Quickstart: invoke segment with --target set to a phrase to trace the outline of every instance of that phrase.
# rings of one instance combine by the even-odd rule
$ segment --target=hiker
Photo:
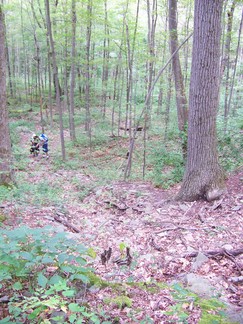
[[[48,148],[48,138],[45,134],[41,134],[39,137],[40,141],[40,143],[42,146],[43,156],[48,158],[49,157],[48,152],[49,151]]]
[[[38,156],[39,152],[39,144],[40,140],[38,136],[35,134],[33,134],[31,140],[31,144],[30,153],[34,155],[32,156]]]

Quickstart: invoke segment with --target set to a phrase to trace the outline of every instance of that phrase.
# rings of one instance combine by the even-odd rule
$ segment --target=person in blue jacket
[[[42,146],[43,156],[47,157],[47,158],[49,157],[48,152],[49,151],[48,146],[48,138],[45,134],[41,134],[39,137],[41,146]]]

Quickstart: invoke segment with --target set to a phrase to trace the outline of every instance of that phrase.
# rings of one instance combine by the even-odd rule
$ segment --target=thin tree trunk
[[[160,89],[158,97],[158,102],[157,113],[158,115],[162,112],[163,96],[164,89],[163,88],[164,81],[163,76],[162,76],[160,80]],[[167,38],[168,22],[168,18],[167,20],[168,15],[166,13],[165,28],[164,27],[165,32],[164,41],[162,47],[163,48],[162,55],[162,65],[164,64],[166,56],[167,46]]]
[[[147,6],[148,28],[148,34],[147,38],[148,44],[148,56],[149,56],[147,64],[147,75],[146,88],[146,92],[148,92],[151,87],[154,75],[154,71],[155,51],[155,33],[157,22],[157,0],[153,0],[152,5],[152,9],[151,11],[150,4],[150,0],[147,0]],[[150,123],[151,117],[151,107],[152,103],[150,99],[146,108],[147,112],[146,117],[147,121],[146,122],[148,128]]]
[[[46,105],[46,116],[48,120],[48,109],[49,107],[50,115],[50,123],[51,129],[53,126],[53,112],[52,93],[52,82],[51,63],[51,52],[49,39],[47,34],[46,40],[47,52],[48,53],[47,58],[47,64],[48,82],[48,105]],[[45,30],[47,30],[47,28],[45,18],[41,8],[40,2],[41,1],[37,0],[39,12],[42,20],[42,24],[39,22],[40,27],[44,26]]]
[[[53,110],[52,93],[52,82],[51,65],[51,60],[50,45],[48,37],[47,36],[47,41],[48,57],[47,55],[48,63],[48,104],[50,111],[50,121],[51,129],[53,126]]]
[[[85,129],[89,138],[90,144],[90,151],[91,149],[91,124],[90,103],[90,84],[91,80],[90,73],[91,73],[90,68],[90,58],[91,38],[91,33],[92,23],[91,19],[92,11],[92,0],[89,0],[87,5],[87,9],[88,19],[86,31],[86,66],[85,77],[86,81],[85,88],[85,98],[86,114]]]
[[[35,59],[37,66],[37,84],[39,94],[40,112],[40,121],[42,132],[43,133],[44,133],[44,129],[43,114],[43,109],[42,111],[43,105],[43,99],[41,83],[41,75],[40,64],[41,60],[40,55],[40,50],[37,38],[36,37],[36,33],[34,29],[34,36],[36,51],[36,55]]]
[[[173,72],[175,84],[176,95],[177,109],[178,123],[178,127],[181,132],[186,132],[187,116],[187,100],[185,91],[183,78],[179,56],[178,52],[173,58],[172,63]],[[174,53],[178,46],[177,23],[177,0],[169,0],[169,19],[170,41],[170,45],[171,53]],[[182,151],[185,160],[186,152],[186,147],[182,144]]]
[[[8,118],[7,104],[6,87],[6,59],[5,36],[5,31],[4,14],[2,10],[2,6],[0,3],[0,108],[1,106],[0,113],[0,139],[1,137],[0,146],[0,185],[11,185],[14,180],[14,174],[12,166],[11,144],[10,137]]]
[[[69,100],[70,99],[69,96],[68,81],[70,74],[70,66],[68,56],[68,46],[69,48],[67,33],[68,33],[67,26],[65,28],[65,40],[64,59],[64,77],[63,84],[64,90],[63,88],[64,94],[63,107],[63,111],[67,111],[68,109],[68,113],[70,111]]]
[[[55,83],[57,85],[59,85],[58,71],[57,66],[56,60],[56,56],[53,38],[52,34],[52,30],[50,16],[49,0],[45,0],[46,10],[46,15],[47,29],[50,42],[51,51],[53,66],[53,71]],[[65,160],[66,159],[65,148],[64,138],[63,125],[62,112],[60,96],[60,87],[56,85],[56,102],[57,108],[59,112],[59,119],[60,135],[61,145],[62,155],[62,159]]]
[[[132,127],[133,127],[132,123],[133,119],[132,115],[132,111],[133,89],[133,70],[134,58],[135,46],[137,31],[139,13],[140,5],[140,0],[138,0],[137,3],[136,18],[134,31],[132,41],[132,46],[130,43],[129,28],[125,18],[124,22],[125,22],[126,35],[127,45],[127,82],[126,103],[126,118],[125,129],[129,128],[129,137],[130,143],[132,140]],[[129,163],[127,165],[125,169],[124,179],[125,179],[130,176],[132,164],[132,157],[128,158]],[[135,119],[135,111],[134,113],[134,121]]]
[[[14,97],[13,85],[12,78],[11,67],[9,54],[8,45],[7,38],[6,40],[6,54],[7,60],[8,76],[9,84],[10,94],[13,99]]]
[[[228,100],[229,96],[230,78],[230,60],[231,40],[232,28],[233,20],[233,16],[235,8],[235,1],[233,1],[230,9],[228,12],[227,31],[226,35],[225,48],[225,56],[223,65],[225,66],[226,71],[225,88],[224,109],[224,131],[226,134],[227,128],[227,123],[229,111]]]
[[[124,88],[125,80],[125,75],[124,70],[121,70],[121,77],[119,79],[119,96],[118,96],[119,98],[118,103],[119,101],[118,110],[118,136],[120,136],[121,121],[122,107],[122,100]]]
[[[27,94],[27,68],[26,49],[26,45],[24,31],[24,26],[23,9],[23,4],[22,0],[21,1],[21,25],[22,41],[24,56],[24,83],[25,93],[26,103],[28,98]]]
[[[115,68],[114,75],[114,86],[113,95],[112,114],[112,123],[111,128],[112,128],[111,132],[112,136],[114,136],[115,120],[115,108],[119,102],[120,100],[119,89],[121,82],[122,59],[121,48],[118,55],[118,61]],[[117,132],[119,137],[119,129],[120,125],[118,122],[118,130]]]
[[[166,102],[165,117],[165,125],[164,140],[167,141],[169,125],[170,117],[170,107],[171,103],[172,89],[172,69],[170,64],[168,71],[168,76],[167,80],[168,84],[167,89],[167,98]]]
[[[108,70],[109,50],[109,36],[108,21],[107,4],[107,0],[104,0],[104,11],[105,17],[104,28],[104,32],[103,51],[103,61],[102,80],[102,99],[103,113],[103,117],[107,116],[106,115],[107,94],[108,76]]]
[[[234,71],[232,81],[230,93],[229,102],[228,101],[229,111],[230,109],[232,98],[234,87],[234,85],[236,73],[237,64],[240,50],[241,38],[241,34],[243,27],[243,9],[242,11],[241,20],[239,30],[238,36],[238,40],[236,54],[234,65]],[[233,116],[235,113],[236,109],[236,105],[234,105],[233,108]]]
[[[71,70],[70,91],[70,107],[69,116],[70,132],[70,136],[72,141],[76,141],[75,125],[74,120],[74,100],[75,80],[76,75],[75,72],[76,50],[76,23],[77,19],[76,14],[76,0],[72,0],[72,40],[71,61]]]
[[[184,74],[184,85],[186,89],[187,87],[189,78],[188,77],[189,73],[188,72],[189,67],[190,53],[191,49],[189,44],[186,44],[185,48],[184,46],[184,70],[183,68]],[[190,26],[190,22],[192,18],[193,20],[193,12],[192,14],[193,8],[193,2],[194,1],[190,0],[186,10],[187,10],[186,15],[185,34],[186,35],[188,35],[190,31],[189,32]]]
[[[137,123],[134,129],[133,137],[131,141],[130,142],[128,158],[127,165],[125,169],[124,176],[124,180],[126,180],[129,168],[130,168],[131,160],[134,148],[135,141],[137,130],[138,127],[142,117],[146,112],[147,106],[149,102],[155,85],[166,68],[173,59],[174,57],[186,42],[190,39],[193,34],[190,34],[175,51],[171,56],[164,66],[160,69],[147,94],[144,105],[144,108],[141,113],[138,119],[137,118]],[[146,121],[146,116],[145,119]]]

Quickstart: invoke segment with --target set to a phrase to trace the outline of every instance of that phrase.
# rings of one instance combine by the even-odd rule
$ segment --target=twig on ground
[[[77,233],[80,233],[80,230],[75,226],[71,224],[65,220],[60,218],[59,216],[55,215],[53,216],[55,220],[56,221],[62,224],[71,230]]]
[[[241,248],[233,250],[228,250],[221,248],[223,249],[215,250],[204,251],[200,252],[202,253],[208,257],[223,256],[227,255],[234,256],[234,257],[239,255],[242,254],[243,254],[243,248]],[[195,251],[183,255],[183,257],[196,257],[198,255],[199,251]]]

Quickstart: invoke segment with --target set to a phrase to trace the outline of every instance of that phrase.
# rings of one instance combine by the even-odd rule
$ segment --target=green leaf
[[[92,248],[90,248],[87,250],[87,254],[94,259],[95,259],[97,255],[96,251]]]
[[[75,312],[82,312],[86,309],[82,306],[80,306],[76,303],[70,303],[69,306],[68,305],[70,311]]]
[[[119,244],[120,253],[121,252],[122,253],[125,249],[127,247],[126,243],[122,242]]]
[[[10,317],[5,317],[4,319],[0,320],[0,324],[5,324],[5,323],[9,324],[13,324],[17,322],[12,322],[10,321]]]
[[[13,289],[16,290],[21,290],[23,287],[21,283],[19,282],[15,282],[13,286]]]
[[[61,292],[61,291],[69,289],[67,286],[67,282],[63,279],[64,280],[60,281],[53,286],[53,290],[54,288],[57,292]]]
[[[7,232],[6,233],[9,239],[10,238],[14,240],[19,239],[17,240],[22,240],[24,242],[26,241],[28,233],[32,232],[31,231],[30,228],[23,226],[22,227],[16,228],[14,230]]]
[[[87,253],[87,248],[82,245],[79,245],[75,247],[75,251],[80,252],[78,253],[83,254]]]
[[[59,283],[61,281],[63,281],[63,278],[60,276],[56,274],[55,274],[50,278],[48,283],[50,284],[48,285],[53,285]]]
[[[70,323],[74,323],[75,322],[77,318],[76,314],[71,314],[69,317],[69,319]]]
[[[63,291],[62,294],[63,296],[68,297],[73,297],[75,294],[76,293],[75,290],[69,290],[67,291]]]
[[[98,315],[92,315],[90,319],[92,321],[96,324],[100,324],[100,320],[99,319],[97,316]]]
[[[32,313],[28,315],[28,319],[32,320],[37,318],[38,315],[45,309],[47,308],[45,306],[41,306],[37,308],[32,312]]]
[[[84,284],[90,283],[90,279],[86,276],[82,274],[75,274],[71,276],[70,279],[71,280],[79,279],[80,280],[84,283],[86,283]]]
[[[55,260],[51,257],[47,255],[45,255],[42,259],[42,263],[44,264],[53,263]]]
[[[69,255],[65,253],[62,253],[58,255],[58,259],[59,263],[64,263],[65,261],[69,261],[70,257]]]
[[[62,271],[69,273],[74,273],[75,271],[73,267],[66,265],[62,265],[61,268]]]
[[[84,319],[82,315],[81,317],[79,317],[75,323],[76,324],[82,324],[85,322],[83,321]]]
[[[75,260],[78,264],[79,262],[79,265],[86,265],[87,261],[83,258],[82,257],[79,257],[75,258]]]
[[[45,288],[47,284],[48,280],[43,274],[42,272],[39,272],[37,278],[37,279],[39,286],[42,286],[40,287]]]
[[[34,257],[33,256],[31,253],[24,251],[20,253],[20,257],[21,257],[26,260],[31,261],[32,261]]]
[[[62,319],[63,321],[63,316],[54,316],[56,317],[51,317],[52,322],[49,321],[49,319],[47,323],[46,321],[48,320],[46,320],[40,323],[42,324],[46,324],[49,323],[47,324],[51,323],[50,324],[54,322],[55,320],[55,323],[63,323]]]

